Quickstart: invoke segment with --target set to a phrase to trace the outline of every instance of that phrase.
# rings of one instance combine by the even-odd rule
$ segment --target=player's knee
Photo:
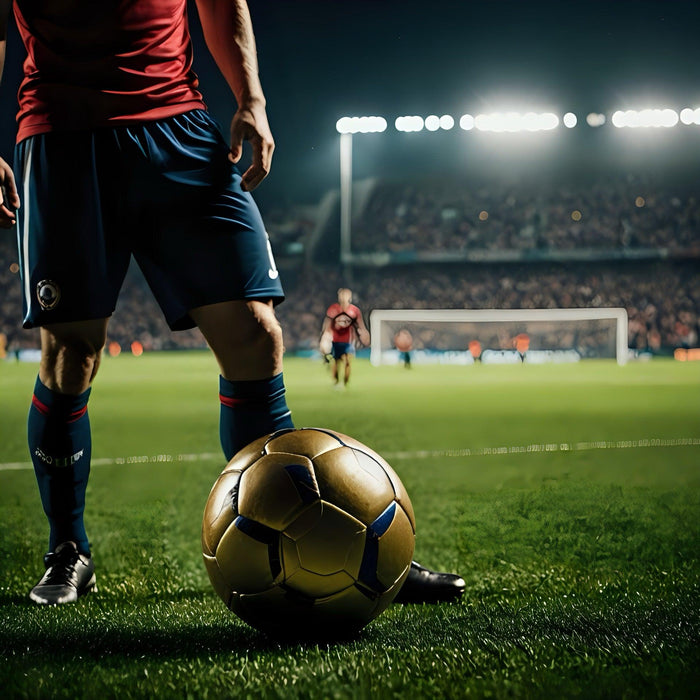
[[[245,304],[244,311],[238,315],[235,323],[227,335],[228,343],[217,343],[216,347],[212,346],[227,377],[252,375],[256,376],[268,376],[280,371],[283,352],[283,339],[282,330],[271,304],[255,301],[250,301]]]
[[[283,353],[283,333],[279,322],[272,306],[261,302],[249,302],[248,307],[250,311],[250,322],[247,326],[247,338],[243,339],[244,343],[256,348],[267,356],[275,357]]]

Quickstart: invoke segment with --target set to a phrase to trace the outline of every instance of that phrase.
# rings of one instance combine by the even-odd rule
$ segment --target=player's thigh
[[[217,348],[232,346],[244,346],[270,338],[275,339],[281,332],[271,301],[252,300],[221,302],[192,309],[190,314],[210,345]]]

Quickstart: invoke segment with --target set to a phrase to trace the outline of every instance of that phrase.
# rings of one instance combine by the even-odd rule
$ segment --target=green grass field
[[[65,608],[32,607],[25,595],[41,573],[47,530],[25,444],[25,421],[37,366],[0,362],[0,523],[0,685],[3,698],[142,698],[465,698],[674,698],[697,697],[700,674],[700,364],[659,361],[618,366],[611,362],[586,362],[579,365],[376,368],[358,360],[349,392],[333,392],[327,370],[319,362],[291,358],[285,366],[289,401],[297,426],[323,426],[350,434],[386,456],[411,494],[418,523],[416,558],[425,565],[461,572],[468,585],[463,602],[446,606],[393,606],[352,641],[334,644],[282,644],[261,635],[229,613],[211,588],[201,560],[199,541],[202,511],[211,485],[224,465],[218,446],[217,368],[208,353],[178,353],[105,359],[90,400],[94,465],[88,492],[87,524],[97,569],[98,593]]]

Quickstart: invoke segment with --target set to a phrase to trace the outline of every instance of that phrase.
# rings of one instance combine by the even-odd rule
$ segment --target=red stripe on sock
[[[32,395],[32,404],[42,415],[46,416],[50,414],[50,408],[35,396],[37,395]],[[69,414],[66,422],[71,423],[77,421],[85,415],[87,411],[87,404],[85,406]]]
[[[231,397],[226,396],[220,393],[219,396],[220,402],[224,405],[230,408],[234,408],[243,404],[248,400]]]
[[[70,414],[67,422],[71,423],[77,421],[85,415],[87,411],[87,405],[80,409]]]
[[[43,415],[49,415],[49,408],[42,402],[33,394],[32,399],[32,403],[35,408]]]

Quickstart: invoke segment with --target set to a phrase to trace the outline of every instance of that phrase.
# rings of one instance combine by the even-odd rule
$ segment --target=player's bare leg
[[[334,358],[332,361],[331,371],[331,375],[333,380],[334,385],[338,385],[339,380],[338,371],[338,366],[339,360]]]
[[[42,351],[39,376],[46,387],[61,394],[76,395],[81,394],[89,388],[99,368],[102,350],[105,343],[108,319],[92,320],[48,325],[40,329]]]
[[[230,381],[263,379],[281,373],[283,368],[283,340],[282,331],[273,309],[272,303],[255,300],[225,302],[197,308],[189,312],[192,318],[200,329],[219,364],[222,376]]]
[[[220,439],[225,456],[228,460],[239,450],[257,438],[276,430],[293,427],[291,415],[286,403],[283,376],[283,335],[271,301],[248,300],[224,302],[197,308],[189,313],[200,329],[217,359],[220,369]]]
[[[347,354],[343,357],[345,358],[344,377],[344,385],[347,386],[349,382],[351,374],[351,354]]]
[[[47,325],[41,329],[42,358],[28,419],[28,442],[43,506],[50,525],[49,551],[44,559],[46,572],[30,593],[30,599],[36,603],[53,605],[74,602],[82,595],[94,589],[95,583],[94,567],[83,522],[86,490],[90,467],[91,438],[87,407],[91,384],[99,368],[102,349],[106,340],[107,318],[87,321]]]
[[[346,387],[348,372],[348,354],[343,354],[335,361],[333,374],[334,386],[335,390],[342,390]]]

